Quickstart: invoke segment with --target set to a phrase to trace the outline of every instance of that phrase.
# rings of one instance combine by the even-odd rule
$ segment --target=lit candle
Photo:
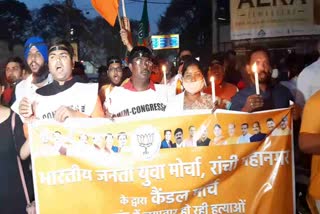
[[[252,70],[254,73],[255,82],[256,92],[257,95],[260,95],[259,81],[258,76],[257,66],[256,62],[255,62],[252,67]]]
[[[211,84],[212,96],[213,103],[215,103],[216,99],[215,92],[215,81],[214,76],[211,76],[210,80]]]
[[[164,65],[162,65],[163,79],[164,81],[163,82],[165,86],[167,84],[166,73],[166,66]]]

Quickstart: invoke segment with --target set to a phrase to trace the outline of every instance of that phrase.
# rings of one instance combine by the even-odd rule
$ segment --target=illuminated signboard
[[[152,45],[152,49],[154,50],[171,49],[175,49],[179,48],[179,34],[173,34],[169,35],[155,35],[151,36]]]

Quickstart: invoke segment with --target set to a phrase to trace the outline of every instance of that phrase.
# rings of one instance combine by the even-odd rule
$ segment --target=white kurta
[[[15,91],[15,95],[16,99],[11,108],[15,113],[19,114],[19,105],[22,99],[25,97],[29,99],[31,101],[33,100],[36,93],[35,91],[39,88],[39,87],[32,83],[32,75],[31,75],[25,80],[23,80],[19,82],[16,86]],[[53,80],[51,74],[49,74],[47,78],[44,82],[45,82],[44,86],[50,84]],[[23,121],[23,117],[20,116],[20,117]]]
[[[305,103],[313,94],[319,90],[320,90],[320,84],[319,79],[320,81],[320,57],[318,60],[307,67],[303,69],[303,70],[299,75],[297,81],[297,86],[296,103],[300,105],[299,106],[303,107]]]
[[[83,113],[89,116],[93,113],[97,101],[98,91],[98,84],[94,83],[76,83],[68,89],[62,92],[55,95],[44,96],[37,94],[34,99],[35,101],[35,105],[34,112],[37,119],[53,119],[56,110],[61,106],[65,106],[70,107],[75,110]]]

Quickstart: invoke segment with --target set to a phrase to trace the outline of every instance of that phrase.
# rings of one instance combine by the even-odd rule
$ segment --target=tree
[[[180,48],[188,48],[194,51],[195,54],[199,56],[206,61],[211,56],[212,48],[212,32],[211,28],[212,18],[212,1],[194,0],[173,0],[165,13],[165,15],[161,17],[158,23],[159,34],[168,34],[175,33],[180,34]]]
[[[31,24],[32,19],[29,11],[24,3],[14,0],[2,0],[0,3],[0,26],[3,28],[0,32],[0,39],[8,40],[9,48],[11,51],[14,45],[14,44],[21,43],[25,41],[27,37],[30,33],[29,31]]]
[[[76,8],[72,0],[63,1],[51,0],[49,4],[42,5],[42,8],[34,10],[30,13],[25,4],[14,0],[5,0],[0,2],[0,22],[3,29],[0,33],[0,38],[8,41],[11,48],[17,43],[24,43],[29,36],[33,35],[42,36],[47,42],[55,37],[65,38],[70,41],[73,40],[77,41],[79,45],[79,59],[89,61],[97,66],[106,63],[106,58],[112,55],[116,55],[124,58],[126,54],[126,50],[121,41],[119,31],[120,31],[118,22],[113,28],[105,20],[100,17],[91,20],[86,18],[80,10]],[[136,44],[138,21],[131,20],[132,33],[135,45]],[[73,35],[69,34],[72,30]]]
[[[118,56],[121,58],[125,58],[126,53],[126,49],[121,40],[119,32],[120,32],[118,21],[114,27],[110,26],[104,19],[100,17],[96,17],[95,19],[91,20],[88,28],[91,33],[91,38],[83,39],[80,40],[81,54],[82,59],[93,61],[95,65],[96,64],[100,65],[106,63],[106,58],[109,56]],[[131,26],[134,45],[137,41],[137,34],[138,26],[139,22],[135,20],[131,20]]]
[[[89,22],[87,18],[83,15],[81,11],[75,8],[65,4],[61,3],[54,3],[52,4],[46,4],[40,9],[35,12],[33,23],[33,30],[34,34],[39,35],[46,39],[50,39],[54,37],[61,37],[70,39],[70,31],[72,27],[76,32],[81,32],[88,33],[87,26]]]
[[[60,37],[70,39],[68,40],[74,39],[78,41],[79,47],[79,58],[85,61],[89,61],[95,65],[98,66],[106,63],[107,56],[116,55],[124,58],[126,52],[125,48],[122,44],[119,32],[120,30],[118,22],[115,27],[111,27],[103,18],[97,17],[91,20],[87,19],[82,13],[81,11],[74,7],[70,2],[66,4],[53,1],[53,4],[46,4],[40,9],[34,12],[33,34],[42,36],[44,39],[49,40],[54,37]],[[131,24],[133,29],[137,29],[137,21],[133,21]],[[74,33],[73,39],[70,36],[70,30],[72,29]],[[132,34],[137,35],[136,30]]]

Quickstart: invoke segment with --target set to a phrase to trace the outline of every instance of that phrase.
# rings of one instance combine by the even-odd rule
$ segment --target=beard
[[[6,78],[7,82],[11,85],[17,82],[19,80],[13,75],[11,75]]]
[[[268,84],[271,83],[271,74],[270,76],[269,74],[264,77],[266,78],[259,79],[259,82],[264,84]]]
[[[272,83],[271,82],[271,73],[267,71],[260,71],[259,73],[258,80],[259,78],[259,83],[266,84]],[[253,83],[254,81],[254,73],[252,77]]]
[[[32,75],[33,78],[32,83],[36,84],[39,83],[43,82],[48,76],[49,72],[49,70],[47,64],[43,64],[39,69],[38,72],[33,72]]]

